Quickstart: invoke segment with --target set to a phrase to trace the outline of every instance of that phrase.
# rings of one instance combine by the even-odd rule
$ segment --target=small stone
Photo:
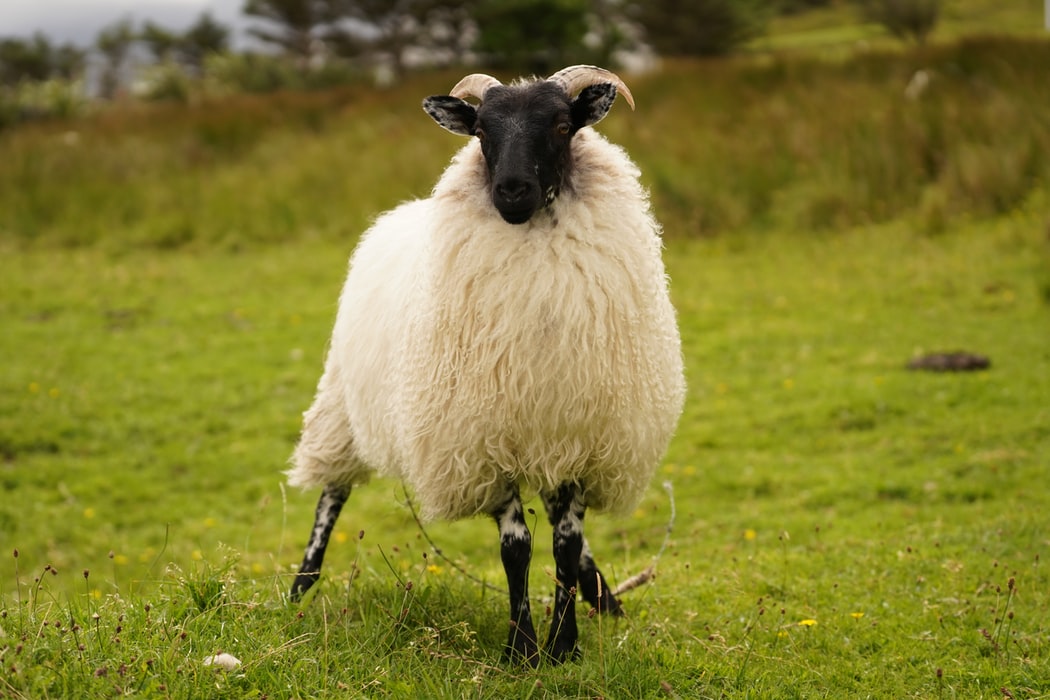
[[[222,653],[207,657],[203,661],[204,665],[209,666],[213,665],[218,666],[227,671],[232,671],[241,665],[241,661],[232,655],[227,653]]]

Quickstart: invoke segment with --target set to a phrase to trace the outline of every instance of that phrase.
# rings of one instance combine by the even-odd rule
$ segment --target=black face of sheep
[[[423,101],[424,110],[442,127],[454,133],[478,136],[488,169],[491,201],[504,220],[512,224],[525,224],[539,210],[551,204],[561,191],[571,164],[570,141],[579,129],[597,123],[609,112],[619,89],[633,108],[633,100],[625,85],[615,75],[598,68],[577,66],[555,74],[548,79],[505,86],[494,78],[481,74],[468,75],[448,96],[432,96]],[[477,108],[460,98],[472,95],[482,100]]]

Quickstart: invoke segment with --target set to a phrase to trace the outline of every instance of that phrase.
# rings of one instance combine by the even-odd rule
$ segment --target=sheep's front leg
[[[292,601],[299,601],[308,589],[319,579],[321,567],[332,530],[351,489],[347,486],[328,485],[323,490],[316,508],[315,520],[303,559],[289,594]]]
[[[508,581],[511,617],[509,635],[505,653],[513,661],[523,662],[534,667],[538,665],[539,656],[535,630],[532,621],[528,593],[528,578],[532,547],[531,535],[524,518],[523,508],[517,489],[513,488],[504,504],[492,513],[499,527],[501,547],[501,558]]]
[[[549,521],[553,528],[553,553],[555,561],[557,584],[551,630],[545,646],[545,653],[556,663],[578,656],[577,642],[578,636],[575,607],[575,603],[583,550],[583,521],[585,506],[579,486],[575,484],[563,484],[553,494],[542,494]]]

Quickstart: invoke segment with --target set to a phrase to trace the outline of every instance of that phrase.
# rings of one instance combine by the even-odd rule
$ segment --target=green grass
[[[774,17],[766,34],[753,40],[748,49],[760,51],[815,51],[827,56],[848,57],[853,50],[875,47],[899,47],[903,44],[880,25],[864,21],[856,3],[841,0],[824,7],[801,13]],[[977,34],[994,34],[1024,36],[1038,36],[1045,33],[1044,8],[1041,0],[1018,0],[1006,3],[995,0],[942,0],[939,20],[930,36],[930,42],[945,42]]]
[[[1050,696],[1050,579],[1047,573],[1050,445],[1050,205],[1046,82],[1029,60],[1047,55],[1045,41],[962,43],[935,50],[919,64],[914,56],[868,55],[842,65],[803,60],[756,65],[753,60],[676,65],[637,83],[638,113],[617,112],[601,127],[640,160],[668,237],[666,259],[681,323],[689,384],[687,408],[667,457],[637,511],[618,517],[589,514],[587,531],[605,572],[618,583],[654,562],[672,525],[655,581],[625,594],[627,620],[583,619],[581,662],[527,672],[500,661],[507,616],[503,585],[494,525],[481,519],[426,527],[447,560],[431,550],[394,482],[380,480],[354,492],[339,523],[317,594],[301,608],[284,600],[311,521],[316,494],[284,490],[281,473],[318,377],[346,260],[358,231],[380,209],[429,187],[457,142],[416,114],[419,96],[440,89],[450,76],[422,76],[390,95],[349,92],[237,99],[204,107],[150,109],[0,133],[0,697],[174,697],[1037,698]],[[985,353],[993,360],[987,372],[941,375],[903,369],[917,352],[957,349]],[[550,530],[540,516],[531,585],[540,619],[551,590]],[[935,65],[938,76],[925,102],[898,98],[916,65]],[[223,650],[243,661],[234,672],[216,671],[202,660]]]
[[[1050,693],[1045,511],[1050,505],[1045,476],[1050,445],[1050,353],[1047,349],[1045,214],[1021,213],[930,239],[902,224],[819,237],[752,237],[673,242],[667,254],[689,362],[690,403],[659,479],[673,483],[677,518],[655,583],[626,595],[629,620],[584,622],[584,662],[531,674],[505,667],[498,658],[506,614],[502,595],[481,589],[427,549],[395,483],[380,481],[355,493],[340,523],[322,590],[302,611],[281,599],[309,526],[314,494],[284,493],[279,474],[316,378],[347,246],[295,243],[236,253],[113,254],[58,249],[4,258],[3,491],[0,521],[11,549],[0,562],[5,693],[30,697],[107,695],[116,689],[176,696],[346,692],[372,696],[661,697],[664,682],[680,697],[992,696],[1000,686],[1024,698]],[[655,482],[637,512],[624,520],[591,515],[591,538],[612,577],[620,581],[651,563],[670,515],[668,494]],[[469,521],[427,528],[444,552],[470,573],[502,586],[492,524]],[[958,347],[990,354],[993,370],[975,375],[928,375],[902,369],[913,352]],[[549,530],[540,522],[533,587],[540,597],[550,588]],[[242,672],[218,676],[199,661],[222,649],[244,660]]]

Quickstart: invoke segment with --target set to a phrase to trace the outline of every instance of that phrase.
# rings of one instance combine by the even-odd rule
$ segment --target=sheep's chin
[[[517,210],[498,210],[505,222],[514,225],[519,225],[527,223],[532,217],[535,212],[532,208]]]

